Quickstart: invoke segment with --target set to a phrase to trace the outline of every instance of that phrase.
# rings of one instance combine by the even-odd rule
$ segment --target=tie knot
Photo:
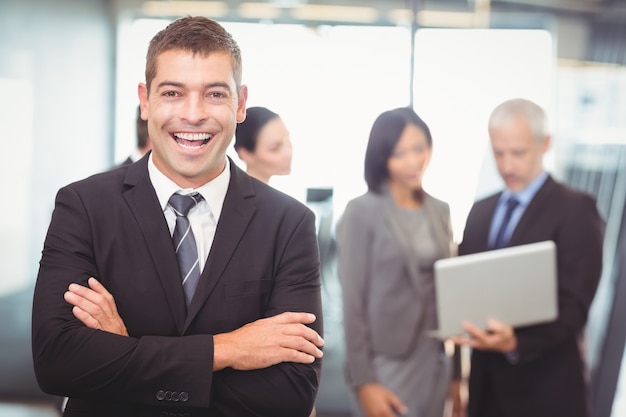
[[[175,193],[170,197],[169,202],[175,212],[177,216],[187,216],[192,207],[195,207],[203,198],[201,194],[196,192],[194,193],[185,195],[181,194]]]
[[[519,203],[518,199],[514,196],[511,196],[507,201],[507,207],[509,211],[511,211],[520,204]]]

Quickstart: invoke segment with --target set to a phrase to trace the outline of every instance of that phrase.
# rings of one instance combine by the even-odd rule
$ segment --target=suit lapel
[[[143,240],[151,255],[154,267],[153,273],[157,276],[166,298],[177,328],[182,335],[182,331],[186,310],[182,285],[177,278],[180,274],[175,253],[164,216],[148,174],[147,161],[147,155],[139,162],[130,166],[125,179],[125,185],[129,188],[123,195],[131,211],[135,217],[143,235]]]
[[[225,268],[230,261],[244,233],[256,210],[252,197],[255,195],[250,178],[231,161],[231,179],[217,227],[213,243],[208,258],[193,299],[188,309],[187,317],[185,321],[184,330],[186,330],[216,287],[217,283],[222,279]]]
[[[434,238],[441,252],[445,257],[449,257],[451,253],[450,240],[451,233],[449,221],[444,211],[439,210],[435,207],[433,199],[426,193],[423,203],[423,207],[427,220],[427,224],[433,232]]]
[[[512,233],[508,246],[514,246],[524,242],[524,234],[529,231],[533,230],[533,224],[545,211],[548,200],[554,195],[554,191],[558,184],[549,176],[537,192],[530,202]]]
[[[476,228],[478,232],[476,236],[484,236],[484,240],[478,241],[479,247],[470,249],[470,252],[483,252],[489,250],[489,238],[491,223],[495,213],[496,208],[502,192],[500,192],[487,199],[485,202],[485,210],[478,211]]]

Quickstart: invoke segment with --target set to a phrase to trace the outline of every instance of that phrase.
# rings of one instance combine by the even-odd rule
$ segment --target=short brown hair
[[[231,35],[217,22],[201,16],[192,17],[188,16],[174,21],[154,36],[150,42],[146,58],[145,79],[148,91],[150,91],[151,82],[156,75],[156,61],[159,55],[164,52],[177,49],[187,51],[204,56],[216,52],[223,52],[229,54],[231,58],[235,81],[238,89],[241,85],[242,77],[242,63],[241,52],[237,43]]]

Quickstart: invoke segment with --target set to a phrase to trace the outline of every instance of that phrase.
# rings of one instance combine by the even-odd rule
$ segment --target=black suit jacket
[[[554,322],[515,329],[518,342],[519,363],[513,364],[501,354],[473,350],[469,386],[469,416],[474,417],[553,417],[557,416],[588,417],[586,371],[580,347],[581,335],[601,274],[604,225],[592,197],[568,188],[548,177],[525,211],[510,239],[509,247],[551,239],[556,243],[557,253],[559,318]],[[487,251],[489,227],[500,193],[475,203],[469,214],[459,255]],[[528,308],[533,308],[533,300],[528,300]]]
[[[173,415],[198,416],[307,416],[313,405],[319,381],[320,361],[309,364],[284,363],[264,369],[244,372],[227,369],[213,373],[213,334],[231,331],[257,319],[288,311],[305,311],[315,313],[318,319],[311,326],[321,334],[322,326],[318,254],[313,213],[306,206],[245,174],[231,161],[231,178],[212,248],[194,298],[187,312],[174,249],[165,218],[148,175],[146,155],[141,161],[112,170],[69,185],[59,190],[44,247],[34,295],[33,314],[33,350],[35,373],[44,392],[70,397],[65,416],[150,416]],[[62,296],[71,282],[85,284],[90,275],[99,279],[112,294],[131,337],[124,337],[88,328],[73,317],[70,306]]]

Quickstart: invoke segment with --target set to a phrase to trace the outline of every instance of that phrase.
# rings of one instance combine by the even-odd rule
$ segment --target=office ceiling
[[[323,21],[358,23],[361,18],[363,24],[380,23],[396,23],[389,16],[390,12],[419,10],[425,12],[470,13],[502,13],[543,14],[555,16],[580,17],[587,19],[626,22],[626,0],[236,0],[206,1],[158,0],[152,1],[130,0],[118,0],[119,6],[133,4],[150,4],[161,10],[184,10],[189,7],[198,7],[202,4],[202,9],[222,13],[228,17],[244,20],[266,16],[268,20],[280,21],[297,20]],[[376,12],[374,18],[367,10]],[[294,12],[298,12],[298,17],[294,18]]]
[[[131,11],[135,17],[161,17],[170,18],[185,15],[201,14],[224,21],[294,23],[315,26],[329,24],[379,25],[406,25],[413,24],[417,27],[462,28],[474,27],[547,29],[558,32],[560,47],[564,58],[626,65],[626,0],[229,0],[213,1],[153,0],[111,0],[118,10]]]

